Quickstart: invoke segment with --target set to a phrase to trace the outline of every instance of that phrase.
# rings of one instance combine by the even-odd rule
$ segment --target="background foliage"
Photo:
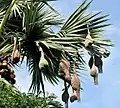
[[[27,93],[21,93],[21,92],[17,90],[18,89],[10,85],[7,81],[3,80],[0,79],[0,108],[63,108],[63,106],[57,101],[56,100],[57,97],[53,94],[48,95],[50,94],[48,94],[44,100],[44,97],[41,95],[37,96],[31,93],[25,94]]]

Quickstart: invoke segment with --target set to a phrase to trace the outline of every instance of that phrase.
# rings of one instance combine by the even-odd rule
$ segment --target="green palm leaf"
[[[91,1],[87,3],[87,0],[84,0],[83,2],[78,8],[68,19],[64,25],[61,29],[58,34],[61,38],[62,36],[61,41],[63,41],[68,42],[74,45],[84,46],[83,42],[84,42],[87,35],[87,28],[88,30],[87,26],[89,23],[90,34],[91,32],[91,37],[93,38],[94,44],[94,45],[98,47],[101,46],[112,46],[112,42],[108,39],[104,39],[102,38],[103,28],[110,25],[111,24],[105,24],[107,23],[105,22],[109,20],[105,18],[109,15],[100,16],[101,11],[96,13],[86,13],[87,8],[89,7],[92,1]],[[93,51],[95,50],[94,48],[96,47],[92,47],[92,50],[93,50],[92,53],[96,53]],[[59,40],[60,43],[60,37],[59,39],[52,39],[57,41]],[[89,51],[91,50],[91,49],[86,49]],[[98,55],[101,55],[101,53],[98,53]],[[97,37],[97,38],[94,37],[98,36]],[[104,53],[103,54],[104,56]]]

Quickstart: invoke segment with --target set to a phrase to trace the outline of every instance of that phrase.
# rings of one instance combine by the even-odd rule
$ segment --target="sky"
[[[69,108],[120,108],[120,94],[119,96],[120,90],[120,74],[119,70],[120,64],[119,62],[120,58],[120,41],[119,43],[120,37],[120,11],[119,13],[120,7],[120,0],[93,0],[93,1],[88,11],[94,11],[103,10],[104,15],[105,14],[109,14],[109,23],[113,24],[112,25],[111,27],[106,28],[105,35],[109,37],[113,42],[115,45],[115,47],[110,49],[111,53],[110,57],[105,59],[104,60],[104,73],[100,75],[99,76],[99,85],[95,86],[96,85],[93,85],[92,79],[89,75],[89,72],[87,71],[84,73],[86,74],[85,78],[83,78],[84,83],[82,83],[82,86],[84,90],[81,93],[81,102],[77,102],[71,103],[69,104]],[[55,7],[63,17],[67,19],[70,15],[78,6],[82,1],[83,0],[59,0],[53,3],[52,1],[53,8],[54,7]],[[17,69],[18,71],[16,72],[17,76],[16,81],[17,79],[17,84],[16,86],[22,91],[27,92],[28,89],[30,85],[30,78],[26,68],[25,68],[23,64],[20,69],[18,67]],[[63,83],[62,80],[59,86],[55,86],[55,87],[51,85],[46,82],[45,84],[46,90],[50,92],[54,92],[57,96],[59,96],[58,100],[62,101],[61,100],[60,96],[62,92],[61,91],[63,86]]]

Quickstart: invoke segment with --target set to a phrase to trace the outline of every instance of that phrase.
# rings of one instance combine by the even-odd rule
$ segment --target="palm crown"
[[[76,70],[77,72],[85,68],[85,62],[82,55],[84,50],[87,50],[90,55],[95,55],[99,56],[108,57],[110,52],[105,48],[112,45],[111,41],[103,36],[104,27],[111,25],[106,23],[107,19],[106,19],[108,15],[101,15],[101,11],[96,13],[92,12],[87,14],[86,11],[90,5],[92,1],[88,2],[85,0],[83,2],[68,19],[65,23],[61,17],[59,13],[48,4],[48,1],[55,1],[53,0],[11,0],[5,0],[0,2],[0,32],[1,30],[0,39],[0,56],[7,56],[11,54],[13,45],[13,38],[16,37],[17,39],[17,46],[19,48],[21,55],[21,64],[26,58],[26,63],[29,68],[30,73],[32,76],[32,83],[30,88],[35,92],[39,93],[41,89],[45,92],[43,79],[47,79],[50,83],[54,84],[59,82],[59,74],[58,76],[59,64],[61,58],[66,58],[70,62],[71,74],[74,70],[73,66],[74,64],[74,56],[76,59]],[[61,26],[60,30],[56,33],[52,28],[54,26]],[[85,38],[89,34],[91,38]],[[14,66],[17,64],[10,63]],[[88,42],[84,41],[88,39]]]

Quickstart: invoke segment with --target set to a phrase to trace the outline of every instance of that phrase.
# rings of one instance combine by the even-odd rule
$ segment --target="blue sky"
[[[112,26],[106,29],[105,34],[107,36],[114,42],[115,46],[114,48],[111,48],[111,54],[109,58],[105,59],[104,60],[104,73],[99,76],[99,84],[98,86],[94,86],[92,82],[92,78],[89,75],[87,71],[86,73],[87,77],[86,75],[87,80],[84,80],[83,86],[84,90],[81,93],[82,102],[77,102],[70,104],[70,108],[120,108],[120,94],[119,96],[120,90],[120,74],[119,70],[120,62],[119,64],[120,56],[120,41],[119,43],[120,37],[120,11],[119,13],[120,7],[120,0],[94,0],[89,9],[89,11],[103,10],[103,13],[111,15],[109,17],[110,21],[108,22],[112,24]],[[81,2],[81,0],[59,0],[59,1],[52,3],[53,7],[54,7],[66,18],[74,11]],[[17,86],[23,91],[27,91],[30,83],[30,78],[26,69],[25,69],[23,65],[16,74],[17,74]],[[46,83],[46,87],[49,92],[53,92],[53,88],[55,91],[56,95],[60,96],[61,94],[62,85],[62,81],[59,86],[55,87],[51,86],[50,84]],[[59,96],[59,99],[60,101],[60,97]]]

